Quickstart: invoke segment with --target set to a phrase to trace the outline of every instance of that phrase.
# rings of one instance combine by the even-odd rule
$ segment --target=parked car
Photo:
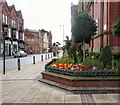
[[[19,57],[26,57],[27,55],[28,54],[23,51],[21,50],[14,53],[14,58]]]

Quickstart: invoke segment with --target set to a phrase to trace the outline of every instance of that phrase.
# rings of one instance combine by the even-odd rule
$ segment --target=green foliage
[[[72,58],[74,59],[75,63],[77,62],[76,49],[76,47],[75,46],[71,46],[69,50],[68,51],[68,55]]]
[[[120,61],[114,60],[114,57],[112,57],[112,69],[115,70],[120,70]]]
[[[63,64],[68,63],[74,64],[74,58],[73,60],[70,56],[66,56],[66,57],[61,58],[57,60],[56,59],[56,63],[65,63]]]
[[[92,18],[87,12],[83,12],[79,14],[75,20],[74,25],[73,23],[72,29],[71,29],[74,36],[74,41],[77,42],[81,42],[86,41],[84,42],[89,42],[89,41],[91,37],[92,36],[96,34],[96,32],[97,28],[96,23]]]
[[[120,18],[116,20],[112,27],[112,31],[113,35],[118,36],[116,37],[120,37]]]
[[[65,40],[65,44],[64,48],[67,50],[69,50],[69,49],[71,45],[72,40],[70,40],[68,36],[66,36],[67,40]]]
[[[100,60],[103,62],[104,66],[105,67],[111,65],[112,61],[112,52],[110,48],[111,47],[107,45],[107,47],[106,45],[104,49],[103,47],[103,51],[102,49],[100,56]]]
[[[94,55],[94,59],[98,59],[99,61],[100,56],[100,52],[90,52],[86,53],[86,58],[92,58]]]
[[[99,69],[103,68],[103,66],[101,62],[95,59],[87,58],[83,61],[84,66],[85,65],[87,65],[92,68],[93,67],[97,67],[97,69]]]
[[[72,58],[74,59],[75,63],[80,63],[81,62],[83,53],[81,49],[74,46],[71,46],[69,50],[68,51],[68,55]]]

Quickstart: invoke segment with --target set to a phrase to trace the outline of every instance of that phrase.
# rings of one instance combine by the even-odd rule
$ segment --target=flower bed
[[[53,60],[46,64],[45,67],[45,71],[44,71],[40,74],[42,74],[42,79],[39,81],[44,82],[55,86],[69,90],[78,90],[85,89],[81,87],[89,87],[86,89],[93,89],[91,90],[98,89],[100,87],[110,87],[117,88],[118,86],[120,71],[118,70],[109,70],[103,69],[105,70],[89,69],[84,69],[84,67],[81,71],[81,69],[76,70],[78,69],[65,69],[66,68],[65,65],[63,69],[61,66],[61,64],[59,65],[55,63],[58,60],[54,59]],[[54,63],[54,67],[53,65]],[[72,66],[70,67],[72,68]]]
[[[60,74],[71,76],[75,76],[80,77],[78,76],[85,77],[94,77],[98,76],[102,77],[111,76],[120,76],[120,70],[108,70],[104,69],[102,70],[98,70],[94,68],[92,70],[88,69],[84,69],[79,67],[79,69],[69,69],[71,68],[67,69],[64,68],[66,68],[64,64],[53,63],[57,60],[55,59],[53,60],[47,64],[45,65],[45,69],[46,71]],[[77,68],[79,66],[75,67]]]

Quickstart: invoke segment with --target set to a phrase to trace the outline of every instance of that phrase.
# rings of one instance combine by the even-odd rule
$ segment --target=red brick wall
[[[8,15],[8,25],[12,24],[11,23],[10,19],[11,21],[11,16],[9,15],[10,13],[7,3],[5,3],[7,2],[3,3],[2,10],[2,14],[0,15],[5,14],[7,17]],[[2,18],[2,23],[3,21],[3,16]]]
[[[100,37],[96,37],[98,38],[95,38],[93,44],[94,42],[94,48],[100,48]]]
[[[103,81],[105,80],[101,81],[101,80],[98,81],[94,80],[96,81],[91,80],[87,81],[89,80],[79,80],[81,81],[73,79],[75,80],[73,81],[69,79],[66,79],[62,77],[60,78],[56,76],[54,76],[47,74],[42,73],[42,79],[43,79],[51,81],[62,84],[67,86],[76,87],[100,87],[98,86],[105,87],[118,87],[118,81],[117,80],[113,81]]]
[[[108,30],[111,30],[111,28],[114,22],[119,18],[120,18],[120,2],[110,2],[109,5],[109,13],[108,18],[109,22],[108,26]],[[114,37],[111,35],[109,35],[109,43],[107,43],[111,46],[120,46],[120,38],[116,37]]]
[[[107,28],[106,26],[106,30],[103,31],[110,31],[113,24],[116,20],[116,18],[117,20],[119,16],[120,18],[120,2],[105,2],[104,5],[104,26],[106,23]],[[95,1],[94,6],[94,17],[95,21],[96,19],[100,19],[97,21],[99,22],[98,29],[98,33],[99,35],[102,31],[102,9],[101,2],[97,2],[97,4]],[[116,37],[111,36],[113,35],[108,35],[108,38],[107,35],[104,35],[103,46],[109,45],[112,46],[120,46],[120,38]],[[94,49],[98,49],[99,46],[100,48],[100,38],[94,38]],[[91,45],[90,45],[91,47],[93,46]]]

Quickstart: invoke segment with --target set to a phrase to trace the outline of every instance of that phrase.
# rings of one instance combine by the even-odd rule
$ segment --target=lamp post
[[[3,74],[5,74],[5,36],[7,35],[8,29],[8,28],[4,26],[3,29]]]
[[[5,74],[5,33],[3,31],[3,74]]]
[[[63,47],[64,45],[64,24],[63,26]]]
[[[63,34],[63,47],[64,45],[64,24],[59,26],[63,28],[63,30],[62,28]]]
[[[63,48],[64,46],[64,24],[62,25],[63,31],[62,29],[63,33]],[[64,55],[64,49],[63,51],[63,57]],[[61,28],[61,25],[60,26]]]

